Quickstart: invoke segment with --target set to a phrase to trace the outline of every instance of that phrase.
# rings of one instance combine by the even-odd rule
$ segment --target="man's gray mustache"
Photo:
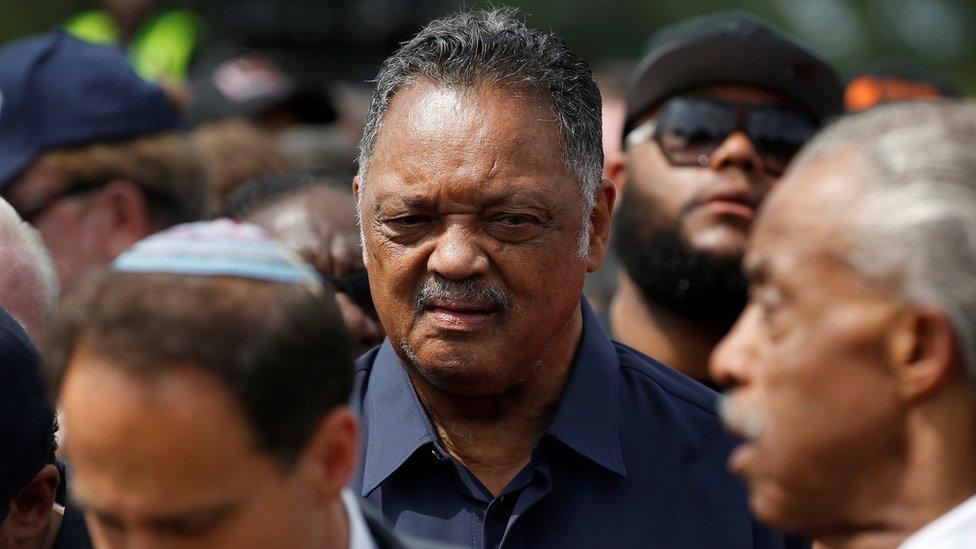
[[[503,311],[509,310],[512,305],[512,298],[504,291],[486,282],[472,278],[461,280],[452,280],[441,277],[435,277],[427,280],[419,290],[416,301],[416,309],[418,313],[423,312],[431,300],[436,298],[479,303]]]

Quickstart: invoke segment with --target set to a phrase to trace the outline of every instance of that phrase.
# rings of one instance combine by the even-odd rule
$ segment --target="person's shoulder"
[[[618,357],[624,383],[629,383],[636,391],[652,391],[663,395],[679,407],[717,417],[717,393],[708,387],[669,367],[655,359],[617,341],[613,341]]]

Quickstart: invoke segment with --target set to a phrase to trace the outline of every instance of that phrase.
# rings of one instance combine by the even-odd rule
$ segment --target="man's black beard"
[[[712,253],[695,250],[678,229],[681,219],[673,226],[664,226],[659,222],[661,216],[649,197],[641,196],[629,188],[625,193],[614,221],[613,248],[623,267],[640,290],[645,300],[687,321],[723,333],[729,330],[743,309],[747,300],[747,284],[741,270],[742,254],[722,257]]]

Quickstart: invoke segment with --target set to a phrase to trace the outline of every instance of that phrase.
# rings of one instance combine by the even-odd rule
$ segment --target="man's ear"
[[[593,272],[598,269],[606,255],[609,242],[612,214],[616,198],[616,189],[612,181],[608,179],[603,179],[597,191],[595,198],[595,205],[589,219],[592,228],[590,236],[588,252],[586,263],[588,272]]]
[[[889,359],[899,380],[902,394],[906,401],[913,401],[930,395],[943,386],[950,377],[957,375],[964,378],[963,363],[954,328],[949,318],[943,311],[930,307],[915,307],[905,312],[896,325],[895,331],[889,342],[888,349]]]
[[[361,187],[361,180],[358,174],[353,179],[352,186],[352,190],[354,199],[357,204],[359,203]]]
[[[49,464],[44,466],[25,488],[20,491],[11,501],[9,511],[4,523],[5,534],[19,546],[33,541],[43,534],[50,524],[52,509],[60,481],[60,475],[57,468]]]
[[[340,406],[329,413],[319,424],[300,459],[300,467],[321,501],[325,503],[333,501],[340,496],[342,490],[349,482],[357,463],[359,442],[358,423],[353,413],[348,407]]]
[[[622,151],[617,151],[608,156],[605,161],[605,171],[606,177],[612,181],[618,196],[621,196],[627,183],[627,153]]]
[[[106,261],[110,261],[127,249],[133,244],[153,232],[147,200],[142,190],[132,182],[125,180],[113,180],[105,185],[94,198],[91,211],[98,215],[96,222],[100,231],[101,253]]]

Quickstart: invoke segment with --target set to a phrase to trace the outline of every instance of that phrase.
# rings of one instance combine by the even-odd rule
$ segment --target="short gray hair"
[[[38,231],[24,221],[10,204],[1,198],[0,201],[0,245],[17,250],[26,263],[32,268],[38,278],[42,291],[41,302],[44,309],[38,318],[48,318],[54,311],[58,303],[60,285],[53,261]]]
[[[541,92],[551,100],[555,118],[558,123],[567,172],[579,180],[583,202],[584,227],[581,236],[581,257],[585,255],[590,229],[589,216],[595,206],[595,196],[601,181],[603,162],[600,94],[587,63],[568,49],[563,40],[552,34],[529,28],[516,19],[516,9],[464,11],[431,22],[383,63],[376,80],[376,88],[366,120],[359,152],[359,174],[361,185],[365,184],[370,157],[385,114],[394,96],[403,87],[420,79],[451,88],[471,88],[486,84],[528,88]]]
[[[976,390],[976,104],[968,101],[935,100],[896,103],[881,106],[841,119],[814,138],[797,157],[791,170],[825,155],[849,151],[862,158],[863,191],[856,207],[850,214],[852,228],[849,259],[853,266],[865,275],[898,280],[904,299],[936,306],[950,317],[958,338],[970,383]]]

